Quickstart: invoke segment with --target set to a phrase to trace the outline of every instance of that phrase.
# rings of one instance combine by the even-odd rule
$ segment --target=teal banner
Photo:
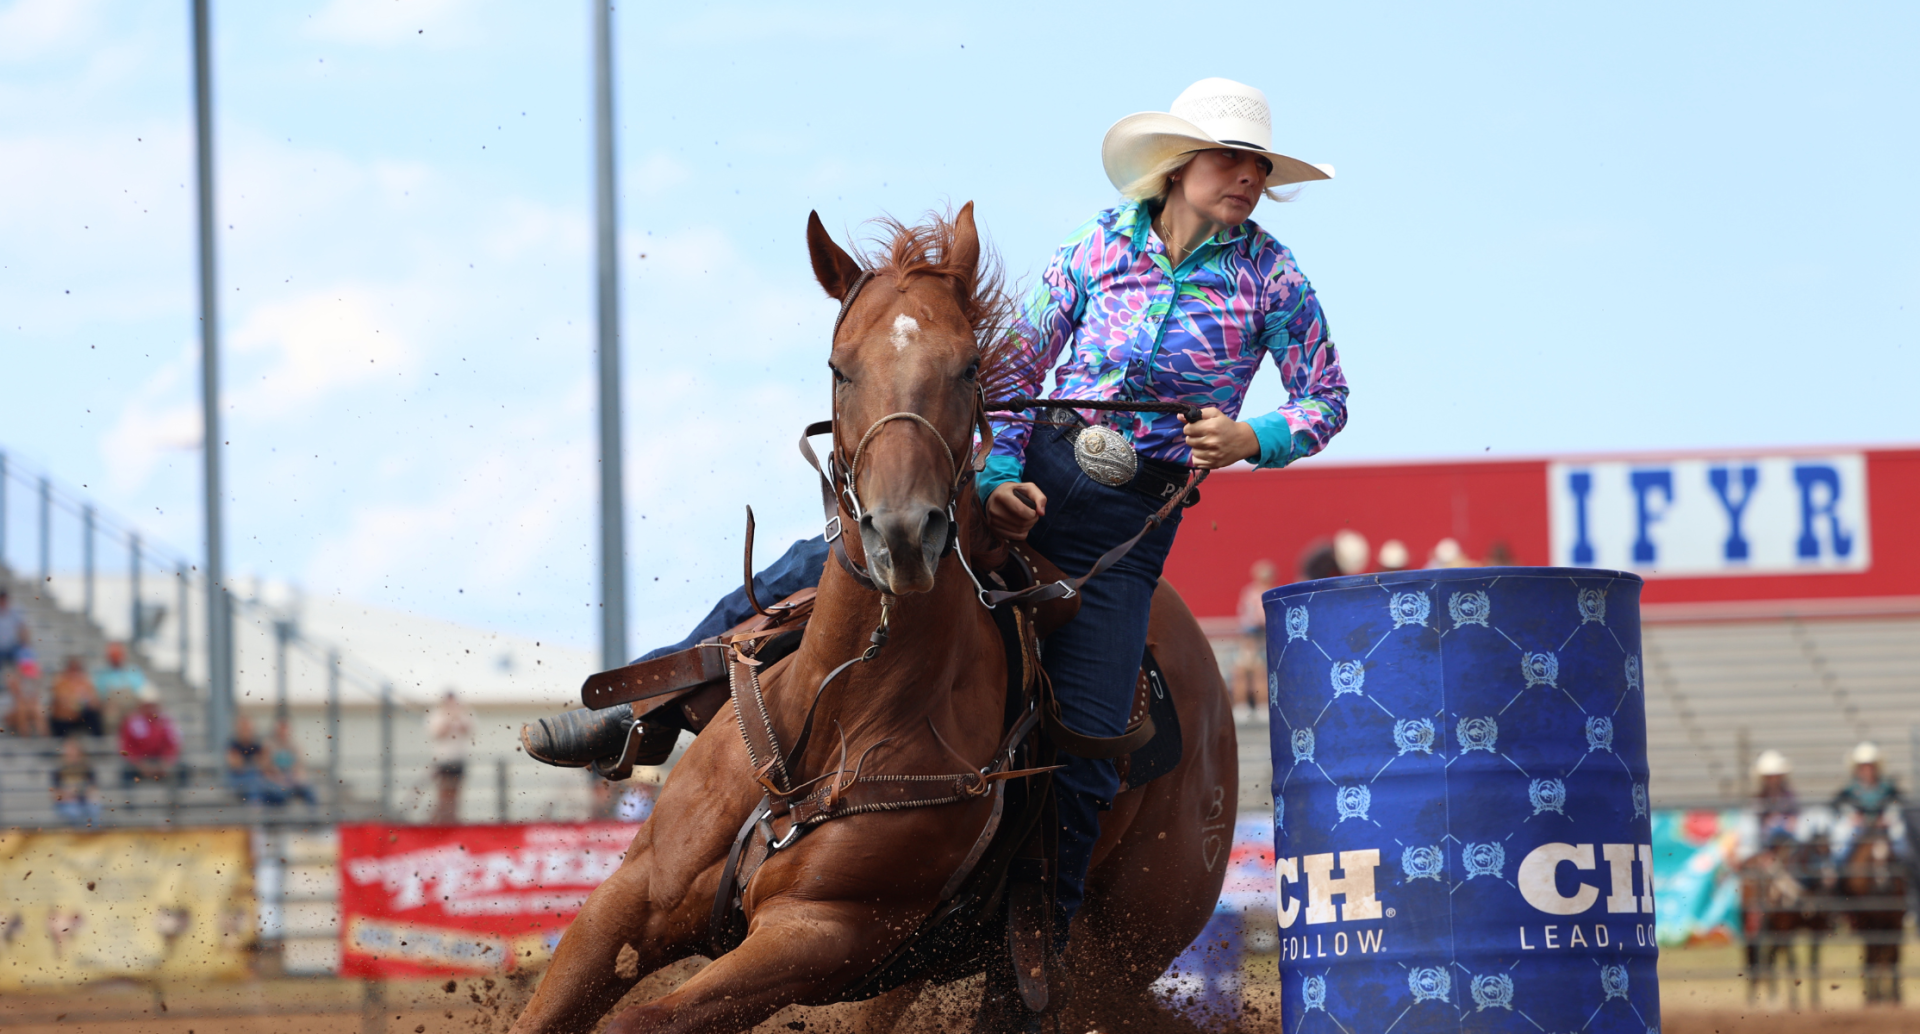
[[[1740,902],[1736,865],[1743,852],[1744,827],[1752,822],[1741,810],[1656,810],[1652,817],[1656,930],[1661,947],[1730,943],[1740,938]]]

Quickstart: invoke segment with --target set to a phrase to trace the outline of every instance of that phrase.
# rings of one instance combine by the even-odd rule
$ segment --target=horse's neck
[[[924,730],[927,718],[950,703],[950,695],[970,666],[965,661],[987,645],[978,641],[977,603],[965,573],[951,556],[942,563],[932,591],[895,599],[890,609],[886,643],[871,660],[851,665],[822,690],[814,717],[814,745],[825,743],[836,720],[851,739],[869,741],[909,729]],[[867,650],[882,617],[882,594],[859,585],[835,563],[829,561],[817,595],[807,635],[789,670],[775,706],[782,728],[798,731],[823,677]]]

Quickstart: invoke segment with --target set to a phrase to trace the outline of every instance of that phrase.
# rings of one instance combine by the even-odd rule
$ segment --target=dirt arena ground
[[[0,995],[0,1027],[23,1034],[485,1034],[503,1034],[530,992],[525,982],[497,978],[491,981],[397,982],[381,986],[369,1001],[366,986],[353,981],[306,979],[257,980],[239,984],[155,988],[130,982],[95,986],[80,993]],[[1739,956],[1731,949],[1665,953],[1662,959],[1662,1032],[1674,1034],[1920,1034],[1920,1002],[1909,1008],[1864,1008],[1857,973],[1843,956],[1829,955],[1820,1010],[1791,1011],[1784,999],[1747,1007],[1745,982],[1738,974]],[[789,1008],[758,1028],[770,1034],[847,1030],[845,1012]],[[918,1008],[908,1019],[916,1032],[966,1029],[966,1008]],[[1271,959],[1254,959],[1248,966],[1251,995],[1263,1000],[1272,994]],[[692,972],[689,967],[662,974],[636,988],[633,1001],[656,995]],[[1905,979],[1909,1002],[1920,992],[1920,973]],[[1246,1031],[1274,1029],[1262,1024],[1249,1024]]]

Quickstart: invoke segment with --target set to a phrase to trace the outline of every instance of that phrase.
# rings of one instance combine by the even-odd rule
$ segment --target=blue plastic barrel
[[[1638,576],[1612,571],[1546,568],[1477,568],[1343,577],[1282,586],[1266,593],[1283,1029],[1292,1032],[1526,1032],[1646,1033],[1659,1025]]]

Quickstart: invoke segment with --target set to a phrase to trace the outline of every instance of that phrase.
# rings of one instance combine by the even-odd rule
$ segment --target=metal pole
[[[208,0],[192,0],[192,19],[198,208],[199,274],[201,320],[206,573],[208,600],[208,671],[210,714],[209,732],[216,748],[228,739],[233,700],[232,627],[225,591],[220,450],[222,443],[219,412],[217,277],[215,231],[211,65]]]
[[[376,979],[368,979],[363,982],[363,990],[361,1010],[361,1034],[385,1034],[387,1026],[385,983]]]
[[[393,733],[394,706],[392,683],[386,682],[381,685],[380,696],[381,778],[380,801],[380,812],[383,819],[391,819],[394,778]]]
[[[508,762],[505,757],[496,758],[496,772],[497,822],[504,824],[509,821],[509,777]]]
[[[1910,786],[1920,786],[1920,725],[1909,724],[1909,750]]]
[[[327,721],[328,743],[327,778],[332,794],[331,800],[336,820],[340,817],[338,804],[340,796],[340,767],[342,748],[340,722],[340,657],[337,649],[330,649],[327,658]]]
[[[141,542],[138,533],[129,533],[130,629],[128,637],[130,647],[137,646],[142,639],[142,598],[141,585],[142,565]]]
[[[51,490],[48,477],[42,476],[39,480],[39,504],[38,515],[39,537],[39,580],[41,584],[36,594],[48,592],[45,587],[50,577]]]
[[[85,504],[82,510],[83,540],[83,613],[89,621],[94,620],[95,602],[95,540],[96,520],[94,507],[90,504]]]
[[[188,610],[190,602],[190,582],[187,564],[183,561],[176,564],[177,585],[178,593],[177,604],[178,669],[183,682],[187,681],[191,644],[191,636]]]
[[[620,391],[617,236],[610,0],[594,0],[595,185],[597,232],[597,302],[600,472],[600,523],[601,647],[603,668],[611,669],[626,664],[624,521]]]
[[[294,631],[291,620],[276,619],[273,624],[276,651],[275,664],[275,681],[276,697],[275,708],[276,722],[290,720],[290,709],[288,695],[288,647]]]
[[[0,569],[6,569],[8,517],[8,459],[6,453],[0,451]]]

